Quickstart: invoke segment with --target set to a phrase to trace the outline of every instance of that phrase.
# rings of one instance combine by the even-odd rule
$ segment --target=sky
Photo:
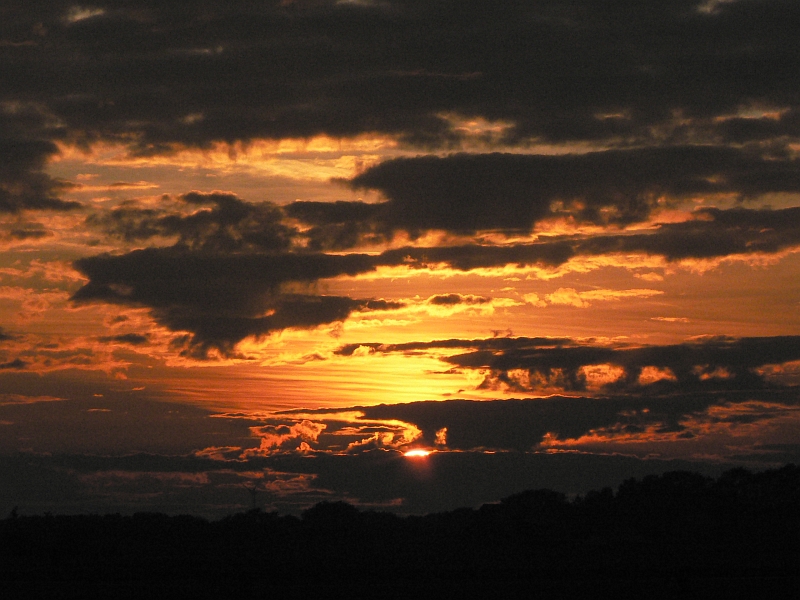
[[[324,499],[409,514],[480,505],[532,487],[579,494],[650,473],[686,468],[714,475],[734,465],[760,470],[800,460],[800,40],[800,4],[793,0],[567,0],[464,2],[454,0],[117,1],[84,3],[32,0],[0,8],[0,513],[165,511],[214,517],[255,507],[294,514]]]

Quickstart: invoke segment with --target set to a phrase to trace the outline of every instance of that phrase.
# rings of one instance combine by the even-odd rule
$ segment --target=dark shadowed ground
[[[743,469],[732,470],[715,479],[684,471],[625,481],[615,492],[608,488],[569,500],[563,494],[545,489],[524,491],[475,510],[467,508],[443,513],[404,517],[382,512],[363,511],[343,502],[323,502],[304,512],[301,518],[256,510],[211,522],[197,517],[142,513],[131,516],[18,516],[14,513],[0,523],[0,579],[7,590],[22,597],[87,597],[250,598],[331,596],[426,597],[557,597],[740,598],[795,597],[800,583],[800,467],[792,465],[755,474]]]

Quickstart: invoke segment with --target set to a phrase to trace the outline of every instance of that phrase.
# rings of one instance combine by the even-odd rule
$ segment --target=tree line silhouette
[[[343,502],[322,502],[304,511],[300,518],[256,509],[212,521],[189,515],[169,516],[159,513],[53,516],[21,516],[14,512],[0,523],[0,579],[19,589],[58,589],[67,581],[109,591],[125,586],[180,585],[181,590],[218,588],[221,597],[257,597],[263,590],[308,590],[349,580],[365,586],[401,581],[432,582],[449,586],[487,586],[494,590],[514,584],[535,585],[538,590],[576,590],[584,586],[635,586],[646,580],[653,583],[652,597],[664,597],[691,588],[699,595],[704,585],[726,583],[733,592],[748,589],[773,595],[787,589],[797,590],[800,567],[800,468],[792,464],[782,468],[755,473],[742,469],[729,470],[715,480],[693,472],[679,471],[624,481],[615,492],[607,488],[569,499],[564,494],[545,489],[523,491],[492,504],[415,517],[362,509]]]

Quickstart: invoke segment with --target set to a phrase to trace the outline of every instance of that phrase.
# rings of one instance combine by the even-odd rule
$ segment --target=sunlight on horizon
[[[404,457],[413,458],[425,458],[435,451],[431,451],[422,449],[413,449],[408,451],[403,454]]]

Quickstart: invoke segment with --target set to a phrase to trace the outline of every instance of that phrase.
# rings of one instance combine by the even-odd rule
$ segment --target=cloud
[[[580,308],[585,308],[591,305],[591,302],[602,301],[616,301],[625,298],[646,298],[661,294],[663,294],[663,291],[648,289],[613,290],[605,289],[598,289],[579,292],[572,288],[560,288],[552,293],[545,296],[548,302],[552,304],[568,305]],[[533,298],[537,294],[530,294],[532,300],[526,300],[533,304],[537,303],[539,297]]]
[[[793,207],[784,209],[702,208],[690,213],[690,219],[681,222],[656,224],[649,229],[608,234],[578,235],[567,238],[546,239],[533,243],[515,243],[503,245],[470,244],[432,248],[402,248],[385,251],[375,263],[389,265],[405,265],[411,268],[440,265],[463,271],[480,268],[495,268],[509,265],[551,268],[565,264],[574,259],[617,254],[638,254],[656,256],[672,261],[750,256],[759,254],[771,255],[800,247],[800,208]]]
[[[541,398],[473,401],[468,400],[421,401],[408,403],[350,407],[342,410],[341,416],[324,409],[313,411],[289,411],[279,418],[295,412],[298,419],[314,419],[334,427],[333,436],[353,436],[344,453],[394,448],[404,450],[409,447],[436,448],[441,452],[545,452],[577,449],[598,454],[618,452],[644,457],[654,453],[676,456],[706,455],[713,453],[722,458],[764,443],[765,438],[777,442],[787,439],[781,428],[790,433],[800,420],[800,399],[795,388],[731,392],[723,395],[715,391],[687,390],[661,394],[617,393],[598,397],[553,395]],[[343,453],[342,446],[322,437],[314,446],[318,456]],[[375,426],[380,423],[401,423],[415,435],[394,438],[390,429]],[[338,421],[349,418],[349,427],[343,427]]]
[[[383,265],[421,267],[428,261],[449,261],[461,268],[525,258],[544,263],[561,260],[562,246],[545,246],[524,249],[469,246],[456,247],[389,250],[381,254],[328,254],[309,250],[298,244],[293,230],[282,222],[279,208],[269,204],[257,205],[244,202],[230,193],[192,193],[182,196],[180,202],[190,205],[213,205],[187,214],[125,206],[108,213],[89,216],[89,221],[129,240],[177,237],[174,246],[137,250],[121,255],[100,255],[76,260],[75,269],[90,280],[71,297],[76,302],[98,301],[150,308],[157,321],[173,331],[192,334],[185,353],[201,357],[215,350],[231,356],[237,343],[248,336],[258,336],[290,327],[307,328],[342,320],[353,312],[388,310],[404,307],[404,302],[315,295],[302,292],[322,279],[363,274]],[[487,305],[489,298],[455,294],[435,296],[427,301],[431,307]],[[342,202],[336,210],[347,210]]]
[[[175,331],[189,331],[192,335],[184,352],[200,358],[213,349],[230,355],[236,343],[249,336],[260,336],[290,327],[309,328],[346,319],[350,313],[400,308],[402,304],[375,299],[355,299],[338,296],[321,296],[286,292],[283,284],[311,282],[323,278],[368,271],[373,259],[364,255],[337,256],[320,254],[225,254],[189,251],[180,247],[142,249],[122,256],[101,255],[76,261],[75,267],[91,279],[71,297],[77,302],[98,301],[151,308],[155,320]]]
[[[41,223],[26,220],[18,219],[15,222],[4,224],[0,232],[0,240],[5,239],[11,241],[34,241],[50,237],[54,234]]]
[[[0,363],[0,370],[20,370],[24,369],[28,367],[29,363],[20,359],[21,358],[17,358],[8,362]]]
[[[191,250],[217,252],[252,251],[274,252],[288,249],[297,232],[281,222],[284,214],[273,203],[265,202],[255,204],[243,201],[234,194],[222,192],[203,193],[194,191],[180,196],[179,201],[193,208],[199,206],[204,208],[185,214],[158,209],[123,206],[106,213],[95,213],[87,217],[87,225],[99,227],[128,241],[148,240],[155,237],[176,238],[176,246]],[[203,207],[209,204],[211,208]]]
[[[688,221],[658,224],[648,230],[613,234],[579,235],[567,239],[559,238],[532,243],[515,243],[499,246],[471,244],[433,248],[417,248],[409,247],[385,251],[380,257],[380,263],[388,265],[403,265],[411,269],[443,267],[465,272],[475,269],[492,269],[510,266],[517,268],[535,267],[548,270],[585,258],[620,255],[627,256],[635,255],[660,257],[668,261],[685,261],[769,256],[796,250],[800,245],[800,209],[792,208],[771,210],[735,208],[726,210],[710,208],[696,210]]]
[[[435,229],[466,233],[488,230],[515,232],[531,230],[540,220],[557,215],[569,215],[582,222],[622,225],[646,220],[663,200],[731,193],[746,198],[777,191],[800,192],[800,170],[795,159],[777,159],[742,150],[717,146],[679,146],[666,148],[641,148],[555,156],[510,154],[456,154],[443,157],[427,156],[389,160],[372,167],[350,180],[351,187],[380,190],[388,199],[382,216],[389,228],[401,228],[412,232]]]
[[[555,396],[532,400],[519,400],[515,399],[488,401],[450,400],[435,402],[419,402],[397,405],[380,405],[363,409],[366,418],[394,418],[413,423],[422,431],[421,443],[433,447],[438,439],[436,433],[446,427],[446,448],[452,450],[530,451],[537,449],[547,434],[567,438],[576,438],[595,428],[613,426],[621,421],[633,426],[641,426],[646,423],[667,421],[675,424],[685,410],[703,403],[697,399],[678,401],[657,411],[641,412],[648,405],[635,398],[616,397],[600,401],[590,398]]]
[[[527,293],[522,295],[525,302],[537,307],[543,307],[547,306],[547,302],[541,299],[538,294],[534,293]]]
[[[248,336],[258,337],[288,328],[310,328],[346,319],[353,312],[390,310],[402,307],[402,303],[376,299],[359,299],[303,293],[307,288],[321,279],[366,272],[374,269],[375,258],[364,254],[330,255],[297,248],[289,252],[297,231],[282,222],[285,214],[272,203],[250,204],[229,193],[217,192],[209,193],[192,192],[179,196],[178,203],[191,208],[189,213],[124,206],[108,213],[89,216],[88,222],[130,240],[148,240],[159,236],[177,238],[173,246],[139,250],[123,255],[102,255],[81,259],[75,263],[75,268],[91,280],[73,295],[75,302],[98,301],[150,308],[156,320],[173,331],[191,333],[185,344],[178,343],[184,354],[202,358],[215,351],[227,356],[235,354],[234,346]]]
[[[645,368],[652,367],[672,373],[674,377],[660,379],[650,385],[657,390],[726,389],[762,389],[769,386],[764,377],[756,372],[757,368],[767,364],[795,361],[800,357],[800,339],[791,336],[767,338],[712,338],[668,346],[620,347],[584,345],[546,349],[521,343],[516,348],[490,353],[479,350],[449,357],[446,361],[459,367],[471,369],[487,369],[489,373],[483,384],[487,386],[508,386],[512,389],[533,391],[540,387],[546,388],[552,385],[567,390],[585,390],[587,386],[585,368],[595,365],[613,365],[621,367],[624,372],[620,377],[603,387],[608,390],[639,389],[642,385],[642,373]]]
[[[146,214],[133,229],[145,238],[168,231],[180,237],[174,246],[137,250],[121,255],[100,255],[77,260],[74,268],[90,280],[71,297],[77,302],[98,301],[149,308],[158,322],[174,331],[192,334],[186,353],[204,357],[212,348],[230,356],[239,340],[291,327],[309,328],[345,319],[353,312],[400,309],[404,303],[397,301],[324,296],[305,293],[303,289],[325,279],[367,274],[381,267],[423,268],[444,266],[463,271],[482,268],[536,266],[550,269],[577,258],[623,253],[637,253],[661,256],[668,260],[702,259],[783,252],[800,246],[800,209],[698,209],[688,221],[659,224],[648,230],[501,245],[473,244],[433,247],[405,247],[386,250],[379,254],[318,252],[291,245],[291,229],[281,221],[278,207],[253,205],[228,194],[191,194],[184,195],[182,202],[213,206],[183,217]],[[538,305],[545,301],[585,306],[594,301],[654,295],[658,290],[600,290],[573,292],[566,287],[551,294],[525,300]],[[478,299],[445,295],[429,301],[432,306],[458,301],[459,305],[480,303]],[[253,215],[271,215],[264,220],[250,219]],[[240,216],[226,220],[227,211]]]
[[[495,352],[513,348],[520,344],[529,347],[553,348],[574,345],[573,340],[569,338],[525,337],[493,337],[469,340],[455,338],[444,340],[435,340],[428,342],[411,342],[395,344],[367,343],[349,344],[341,346],[334,352],[338,355],[349,356],[361,348],[367,348],[372,352],[386,353],[393,352],[412,352],[429,349],[453,349],[476,348]]]
[[[203,10],[193,4],[165,7],[142,2],[106,8],[89,18],[72,18],[62,4],[7,11],[3,36],[3,70],[14,84],[3,91],[3,99],[31,99],[43,106],[77,139],[116,138],[132,142],[141,153],[163,151],[174,144],[202,146],[219,141],[382,132],[423,147],[456,144],[466,135],[455,116],[507,123],[502,136],[507,140],[643,142],[695,138],[747,141],[764,139],[776,127],[761,114],[751,117],[739,109],[754,104],[782,110],[777,123],[782,136],[793,132],[795,100],[791,77],[798,65],[790,23],[797,22],[798,9],[792,1],[718,3],[713,11],[700,12],[703,0],[613,7],[592,2],[505,3],[496,11],[451,0],[428,5],[392,0],[376,4],[329,2],[262,3],[209,2]]]
[[[696,444],[719,435],[727,445],[732,430],[744,437],[728,454],[758,453],[759,462],[778,455],[765,446],[787,444],[761,432],[754,447],[746,428],[782,423],[794,433],[798,402],[796,389],[776,388],[751,392],[589,396],[540,398],[478,402],[460,400],[299,411],[269,415],[215,415],[195,407],[155,400],[140,392],[124,392],[99,374],[76,378],[63,373],[29,377],[5,374],[0,420],[5,421],[0,472],[9,483],[0,490],[0,506],[20,506],[20,512],[132,512],[148,510],[221,516],[251,508],[252,498],[242,486],[257,484],[256,500],[267,509],[296,513],[325,497],[370,502],[403,501],[393,509],[404,513],[427,512],[492,501],[524,489],[546,487],[573,494],[618,483],[627,478],[663,470],[724,468],[724,459],[709,464],[636,459],[654,451],[644,440],[686,435],[685,444]],[[412,443],[440,450],[423,466],[404,459],[400,450]],[[270,444],[267,452],[252,452],[272,436],[286,439],[278,445]],[[88,434],[78,439],[71,435],[77,428]],[[20,443],[34,451],[19,453]],[[582,453],[564,454],[556,451],[573,449]],[[301,450],[304,441],[313,451]],[[93,397],[100,389],[105,397]]]
[[[550,304],[567,305],[582,308],[588,307],[590,304],[585,300],[581,296],[574,288],[559,288],[559,289],[545,297]]]
[[[391,231],[387,229],[380,217],[385,208],[382,204],[369,204],[362,202],[347,202],[343,201],[327,202],[296,201],[285,206],[284,210],[288,216],[311,226],[302,234],[307,238],[308,247],[313,250],[341,250],[353,248],[359,245],[384,242],[391,238]]]
[[[678,223],[660,224],[654,232],[625,235],[601,235],[585,239],[578,244],[575,250],[577,254],[596,255],[610,253],[640,252],[664,257],[669,260],[702,259],[759,253],[772,254],[800,245],[800,208],[775,209],[777,210],[735,208],[727,210],[712,208],[699,209],[692,214],[692,219]]]
[[[334,352],[345,357],[367,348],[372,353],[407,353],[441,349],[468,350],[439,359],[458,368],[485,372],[483,388],[523,393],[549,393],[553,390],[585,392],[592,388],[603,393],[662,393],[697,390],[711,391],[781,389],[780,381],[772,372],[779,368],[771,365],[791,365],[800,359],[800,337],[794,336],[743,338],[712,337],[695,339],[679,344],[660,346],[610,345],[560,338],[497,337],[471,340],[455,339],[397,344],[364,343],[343,345]],[[617,368],[615,377],[595,379],[600,385],[593,385],[591,368]],[[655,377],[655,372],[669,375]]]
[[[42,117],[37,111],[22,104],[4,101],[0,94],[0,214],[7,213],[15,214],[30,210],[71,210],[79,207],[80,203],[65,201],[59,198],[60,193],[69,187],[65,182],[55,180],[44,172],[47,161],[57,153],[58,149],[50,138],[55,133],[51,130],[47,130]],[[13,237],[35,237],[37,229],[18,229]]]
[[[246,451],[243,456],[260,455],[265,455],[287,449],[296,450],[301,448],[303,444],[309,448],[308,443],[317,441],[321,433],[327,428],[326,424],[303,419],[291,425],[286,424],[251,427],[252,434],[260,439],[260,447]]]
[[[387,250],[363,266],[364,272],[378,266],[406,266],[413,268],[441,265],[464,271],[479,268],[503,267],[508,265],[553,267],[561,265],[573,258],[618,253],[637,253],[662,256],[668,260],[700,259],[757,254],[774,254],[800,246],[800,208],[770,209],[733,208],[725,210],[717,208],[701,208],[691,213],[686,221],[671,223],[657,223],[648,229],[608,234],[575,235],[570,237],[543,238],[540,242],[498,245],[482,244],[468,244],[434,247],[406,247]]]
[[[681,223],[656,223],[662,210],[685,200],[761,201],[766,194],[800,192],[800,170],[795,150],[800,111],[790,82],[798,64],[791,22],[799,10],[793,3],[744,0],[701,11],[702,1],[635,5],[624,11],[592,2],[508,3],[493,11],[450,0],[429,4],[398,0],[355,6],[330,1],[283,3],[211,3],[169,7],[134,2],[73,13],[65,5],[16,8],[4,14],[0,63],[9,83],[0,93],[0,154],[8,157],[0,171],[0,212],[76,207],[60,198],[67,186],[44,172],[58,154],[105,144],[125,146],[130,158],[241,147],[263,140],[380,136],[391,141],[396,157],[409,150],[438,150],[436,155],[367,160],[344,185],[382,193],[382,202],[249,202],[228,191],[197,191],[93,211],[85,222],[132,247],[157,246],[78,259],[74,266],[89,281],[72,296],[75,302],[104,302],[146,308],[158,323],[176,334],[174,349],[192,357],[237,356],[237,343],[292,327],[311,328],[347,319],[352,313],[399,309],[404,303],[392,298],[360,298],[320,294],[315,286],[330,278],[374,274],[380,269],[432,269],[555,268],[583,258],[613,255],[650,255],[673,261],[780,253],[800,248],[800,209],[703,208]],[[606,228],[602,234],[546,235],[547,221]],[[47,233],[30,223],[7,234],[16,239],[34,239]],[[453,245],[417,248],[432,230]],[[601,300],[599,291],[571,296],[574,306]],[[536,243],[521,243],[504,236],[539,233]],[[126,189],[139,178],[120,177],[114,188]],[[464,296],[455,305],[432,299],[429,306],[468,306]],[[549,297],[527,295],[526,302],[541,306]],[[548,302],[567,301],[563,287]]]
[[[359,406],[353,409],[315,410],[295,409],[275,412],[273,416],[265,415],[259,420],[268,424],[250,428],[252,435],[260,440],[259,447],[242,452],[242,457],[265,456],[280,453],[307,452],[335,454],[354,454],[368,452],[379,449],[386,450],[397,450],[419,439],[422,433],[414,424],[397,419],[368,418]],[[250,418],[245,415],[225,414],[226,418]]]
[[[4,394],[0,394],[0,406],[10,406],[30,404],[42,402],[49,402],[62,401],[65,399],[51,396],[33,396],[18,394]]]
[[[11,421],[0,437],[0,454],[8,456],[25,450],[39,454],[71,452],[116,456],[144,451],[169,455],[187,454],[199,448],[224,445],[248,447],[257,446],[258,440],[250,435],[249,427],[258,423],[222,418],[210,418],[211,412],[171,400],[158,382],[148,381],[146,390],[138,389],[129,382],[108,377],[102,372],[64,370],[40,374],[27,371],[1,371],[3,393],[0,397],[0,420]],[[139,470],[148,470],[140,465]]]
[[[149,343],[149,337],[145,335],[133,333],[128,333],[126,334],[122,334],[110,336],[102,336],[97,339],[100,341],[106,343],[114,343],[138,346]]]
[[[427,299],[427,303],[436,306],[452,306],[461,304],[472,305],[479,305],[491,302],[491,298],[480,296],[455,294],[457,293],[452,293],[450,294],[443,294],[431,296]]]
[[[52,307],[60,304],[69,297],[67,292],[55,289],[50,289],[38,290],[34,288],[26,288],[14,286],[0,286],[0,299],[12,301],[19,304],[20,309],[17,315],[18,319],[24,321],[34,320],[40,318]]]

